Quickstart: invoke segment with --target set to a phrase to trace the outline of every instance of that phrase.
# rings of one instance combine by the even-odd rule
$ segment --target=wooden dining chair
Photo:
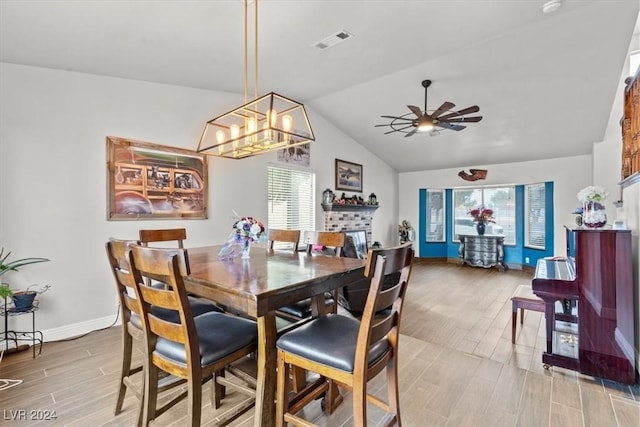
[[[401,314],[405,295],[410,276],[413,257],[413,251],[409,244],[387,249],[369,249],[365,274],[373,269],[374,273],[365,309],[361,321],[339,314],[330,314],[313,320],[281,336],[277,341],[277,380],[276,425],[282,426],[287,422],[306,426],[313,425],[296,414],[312,401],[324,395],[330,399],[331,382],[335,381],[352,391],[353,397],[354,426],[367,426],[366,405],[368,400],[391,415],[388,425],[401,425],[398,382],[398,345]],[[297,367],[320,374],[320,378],[296,395],[290,396],[291,386],[289,376],[290,367]],[[386,368],[387,374],[387,402],[367,393],[367,383]],[[383,278],[391,276],[395,272],[400,272],[396,285],[382,291]],[[387,311],[381,309],[391,306]]]
[[[316,254],[321,254],[327,256],[340,256],[345,242],[345,235],[341,232],[309,232],[304,236],[307,241],[306,252],[311,255]],[[313,314],[312,301],[310,297],[305,299],[279,308],[277,312],[278,315],[288,320],[293,321],[310,318]],[[325,294],[325,311],[337,312],[336,300],[337,301],[338,290]]]
[[[267,234],[268,242],[268,247],[271,251],[277,243],[283,243],[288,244],[287,249],[289,249],[294,253],[298,251],[298,247],[301,233],[300,230],[271,229],[269,229]]]
[[[186,397],[188,401],[187,421],[190,426],[199,426],[201,421],[202,385],[212,379],[212,407],[219,409],[227,386],[249,396],[216,419],[217,425],[225,425],[251,408],[255,402],[255,379],[230,365],[244,358],[257,350],[257,326],[254,321],[213,311],[194,318],[188,299],[183,280],[184,268],[179,261],[179,249],[152,248],[135,245],[130,250],[130,266],[135,279],[134,283],[136,295],[142,306],[142,329],[144,333],[145,367],[143,424],[147,425]],[[159,376],[161,372],[186,380],[187,386],[184,392],[158,407]],[[159,307],[179,313],[179,321],[175,323],[166,321],[154,314],[152,307]],[[147,277],[170,285],[168,289],[157,288],[144,284]],[[232,373],[237,377],[236,381],[231,381],[223,376],[225,371]]]
[[[115,416],[121,412],[127,389],[130,389],[139,400],[139,421],[141,422],[143,399],[143,389],[137,386],[132,376],[142,371],[142,365],[132,367],[133,359],[133,343],[137,342],[142,347],[143,338],[141,314],[142,309],[138,301],[135,297],[134,280],[130,266],[128,254],[130,246],[141,243],[135,240],[125,240],[110,238],[105,244],[108,259],[115,281],[117,294],[120,308],[122,340],[122,351],[121,370],[114,412]],[[212,311],[223,312],[214,304],[203,304],[201,299],[189,296],[188,298],[194,317]],[[180,320],[177,312],[154,306],[153,310],[156,315],[169,322],[176,322]],[[175,383],[167,382],[166,386],[161,390],[170,389]],[[180,262],[184,264],[184,258],[180,257]]]
[[[175,247],[182,249],[184,248],[184,242],[187,237],[185,228],[177,228],[173,229],[139,229],[139,240],[143,246],[152,246],[149,244],[157,244],[162,243],[162,247],[166,247],[170,243]],[[195,304],[206,306],[216,306],[211,308],[211,310],[224,311],[224,307],[221,306],[203,298],[199,298],[194,296],[189,297],[193,310]],[[186,269],[187,275],[190,274],[190,267],[188,255],[188,251],[185,250],[184,254],[184,258],[186,265]]]
[[[342,232],[320,231],[314,231],[312,232],[307,232],[305,236],[307,243],[306,249],[307,253],[312,254],[318,252],[318,253],[341,256],[342,251],[345,244],[345,234]]]

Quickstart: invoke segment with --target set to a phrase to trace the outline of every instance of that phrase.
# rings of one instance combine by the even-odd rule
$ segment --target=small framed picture
[[[343,160],[337,159],[335,161],[335,190],[341,190],[357,192],[362,192],[363,173],[363,169],[362,165]]]

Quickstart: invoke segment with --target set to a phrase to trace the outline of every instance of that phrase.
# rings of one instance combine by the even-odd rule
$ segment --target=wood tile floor
[[[523,327],[518,326],[516,345],[511,344],[511,312],[510,297],[519,284],[530,284],[532,273],[511,270],[503,273],[449,263],[418,261],[414,268],[403,316],[400,363],[401,417],[405,426],[550,426],[640,427],[640,386],[627,386],[586,376],[559,368],[543,369],[541,360],[545,339],[542,313],[526,312]],[[0,378],[21,379],[22,384],[0,392],[0,425],[93,426],[129,426],[135,423],[136,399],[127,397],[123,413],[116,417],[112,415],[120,354],[119,328],[112,328],[71,341],[44,344],[42,355],[33,360],[29,351],[6,355],[0,363]],[[352,426],[350,393],[345,393],[345,401],[332,416],[323,415],[318,402],[305,409],[305,417],[322,426]],[[185,426],[186,406],[181,406],[163,415],[154,425],[165,426]],[[203,405],[203,425],[211,425],[214,412],[207,397]],[[371,382],[371,389],[381,396],[384,390],[384,374]],[[371,426],[380,424],[381,413],[370,405],[368,414]],[[251,411],[231,425],[251,426],[253,421]],[[55,411],[56,419],[47,420],[32,419],[48,415]],[[23,409],[28,420],[15,421]],[[230,403],[237,397],[231,393],[227,398]]]

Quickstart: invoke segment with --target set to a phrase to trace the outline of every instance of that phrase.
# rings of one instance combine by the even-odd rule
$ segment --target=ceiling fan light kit
[[[304,105],[281,95],[271,92],[261,97],[257,97],[257,69],[258,51],[257,47],[258,9],[258,0],[244,0],[244,20],[245,104],[210,120],[206,123],[198,145],[197,152],[211,156],[240,159],[299,145],[315,140]],[[254,3],[254,100],[248,101],[248,3]]]
[[[387,126],[392,129],[384,133],[389,134],[397,132],[405,133],[405,137],[409,137],[417,133],[429,132],[429,136],[435,136],[443,129],[458,131],[465,129],[467,127],[458,123],[467,123],[478,122],[482,120],[482,116],[465,117],[466,114],[476,113],[480,108],[476,105],[456,111],[451,110],[456,106],[453,103],[446,101],[438,108],[429,114],[427,107],[427,101],[428,89],[432,84],[431,80],[423,80],[421,84],[425,89],[425,94],[424,111],[413,105],[406,105],[411,112],[404,115],[398,116],[383,115],[382,118],[392,119],[391,123],[376,125],[374,127],[382,127]]]

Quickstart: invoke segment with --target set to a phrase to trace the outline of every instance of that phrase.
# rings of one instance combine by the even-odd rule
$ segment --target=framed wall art
[[[310,166],[310,156],[311,144],[309,143],[300,145],[286,148],[277,151],[277,159],[279,162],[292,164],[302,166]]]
[[[358,192],[362,192],[363,173],[363,169],[362,165],[338,159],[335,159],[335,190],[342,190]]]
[[[207,157],[190,150],[108,136],[107,141],[107,176],[108,220],[173,219],[207,219],[208,169]]]

